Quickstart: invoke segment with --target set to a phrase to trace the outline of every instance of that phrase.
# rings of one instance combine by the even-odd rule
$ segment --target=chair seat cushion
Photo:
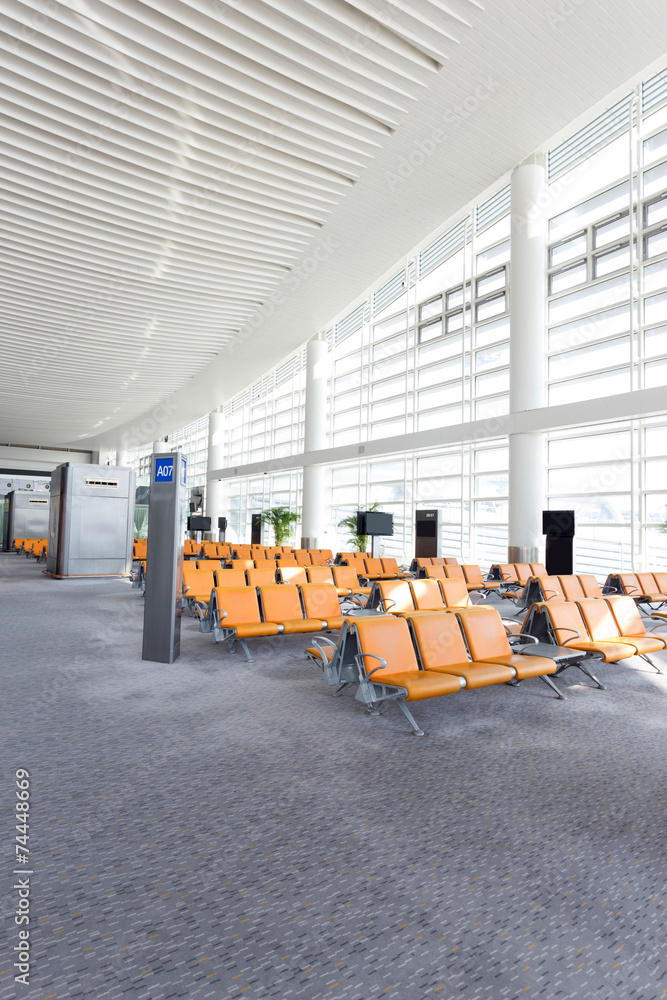
[[[322,620],[308,619],[304,620],[300,619],[294,620],[285,620],[279,623],[283,628],[284,634],[294,634],[321,631],[324,626]]]
[[[274,623],[264,623],[258,622],[242,623],[226,626],[224,618],[221,623],[221,627],[234,629],[238,638],[246,638],[268,636],[279,634],[280,630],[279,626]]]
[[[622,635],[618,639],[614,638],[607,641],[613,642],[619,641],[624,644],[631,645],[635,648],[638,654],[643,654],[660,651],[665,648],[665,641],[656,636],[640,635]]]
[[[614,662],[621,659],[627,658],[635,654],[635,648],[630,645],[615,641],[589,641],[577,640],[564,642],[565,646],[586,651],[598,652],[602,654],[604,662]]]
[[[482,661],[461,663],[444,666],[442,668],[434,667],[427,668],[439,672],[446,672],[464,677],[466,681],[466,688],[474,689],[495,684],[508,682],[515,677],[515,671],[511,668],[498,663]]]
[[[484,581],[484,589],[498,589],[502,584],[498,581]]]
[[[413,701],[450,694],[461,690],[461,683],[458,676],[432,671],[413,670],[404,672],[375,674],[370,681],[405,688],[408,692],[406,700]]]
[[[334,647],[327,645],[320,648],[314,647],[307,647],[304,652],[315,658],[321,660],[323,652],[326,661],[331,662],[335,651]]]
[[[517,680],[554,673],[557,669],[557,665],[554,660],[549,658],[531,655],[515,654],[510,654],[489,658],[489,662],[500,664],[514,668]]]
[[[332,616],[323,621],[323,627],[327,629],[340,629],[345,621],[350,620],[344,616],[340,616],[334,617]]]

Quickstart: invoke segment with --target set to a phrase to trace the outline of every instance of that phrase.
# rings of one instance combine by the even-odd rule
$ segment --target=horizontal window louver
[[[231,411],[232,413],[236,412],[240,409],[245,405],[250,402],[250,395],[248,391],[242,393],[232,400],[231,407]]]
[[[329,329],[325,334],[325,339],[329,350],[333,349],[334,343],[334,333],[333,329]]]
[[[510,185],[508,185],[496,193],[484,202],[478,205],[475,210],[475,231],[478,232],[492,222],[501,217],[510,211]]]
[[[630,93],[564,142],[550,150],[548,154],[548,176],[550,180],[615,137],[627,127],[629,111]]]
[[[300,361],[299,357],[293,357],[277,368],[275,372],[275,384],[278,386],[293,376],[300,368]]]
[[[360,305],[343,319],[335,324],[334,329],[334,343],[337,344],[359,328],[363,324],[366,302],[360,304]]]
[[[381,309],[402,293],[405,289],[405,269],[401,268],[398,272],[373,293],[373,311],[376,312]]]
[[[667,68],[642,83],[642,110],[645,112],[653,108],[667,100]]]
[[[431,244],[420,252],[418,267],[420,277],[430,270],[462,246],[465,238],[466,220],[462,220],[439,237]]]

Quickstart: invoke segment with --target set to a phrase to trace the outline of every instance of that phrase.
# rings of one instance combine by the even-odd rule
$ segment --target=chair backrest
[[[418,649],[420,659],[424,669],[440,668],[469,662],[468,654],[458,618],[455,614],[443,613],[409,618]]]
[[[312,563],[310,553],[306,550],[301,549],[297,549],[294,554],[297,565],[302,566],[311,565]]]
[[[311,564],[315,566],[322,566],[326,564],[326,558],[320,550],[308,550],[309,557],[310,555]]]
[[[624,595],[606,597],[606,602],[609,606],[617,626],[619,635],[624,636],[641,636],[646,634],[645,625],[632,597]]]
[[[316,566],[315,565],[306,568],[307,577],[310,584],[325,584],[334,585],[334,578],[332,572],[332,568],[329,566]]]
[[[330,620],[341,616],[340,607],[336,593],[335,588],[329,584],[318,584],[310,583],[300,586],[306,618]]]
[[[213,559],[218,557],[217,544],[213,542],[209,541],[204,541],[202,547],[202,551],[204,558]]]
[[[216,596],[222,627],[251,623],[259,623],[261,618],[256,589],[246,586],[239,588],[216,588]],[[223,620],[223,610],[226,614]]]
[[[511,648],[499,613],[490,608],[470,608],[457,611],[456,615],[461,623],[472,660],[478,661],[498,656],[506,656],[511,654]]]
[[[360,652],[370,654],[363,659],[367,673],[374,671],[372,680],[381,681],[383,674],[418,671],[419,667],[407,624],[403,619],[393,616],[379,616],[356,619],[351,626],[351,632],[357,636]],[[376,657],[380,657],[386,662],[383,667]]]
[[[465,581],[465,578],[462,565],[447,564],[444,568],[445,578],[448,579],[457,579]]]
[[[392,573],[399,574],[399,567],[396,559],[392,557],[390,558],[384,558],[384,556],[381,560],[382,568],[384,573]]]
[[[539,603],[535,606],[548,615],[558,644],[562,646],[566,646],[579,640],[588,641],[589,637],[587,628],[580,611],[578,604],[571,602],[557,601]]]
[[[211,592],[215,586],[214,574],[212,569],[197,569],[184,564],[183,569],[183,585],[186,597],[191,597],[195,596],[209,598]]]
[[[253,588],[273,585],[276,581],[276,572],[275,567],[264,569],[247,569],[248,585]],[[232,571],[224,571],[227,572],[234,572]]]
[[[636,575],[643,593],[647,595],[655,594],[659,592],[659,589],[657,585],[653,573],[637,573]]]
[[[415,608],[420,611],[433,611],[444,610],[445,605],[438,580],[434,579],[416,579],[409,582],[412,593]]]
[[[348,588],[354,592],[360,587],[357,571],[353,566],[333,566],[333,575],[336,586],[341,589]]]
[[[378,584],[386,610],[392,613],[406,612],[415,610],[413,598],[408,580],[380,580]]]
[[[667,595],[667,573],[657,572],[653,574],[658,589],[658,593]]]
[[[444,557],[444,565],[448,566],[453,565],[458,565],[458,558],[454,557]]]
[[[519,583],[518,578],[513,564],[498,564],[498,568],[501,580],[507,583]]]
[[[439,585],[446,608],[463,608],[473,606],[464,580],[452,579],[453,580],[444,579],[439,581]]]
[[[325,561],[333,561],[333,554],[331,549],[320,549],[319,552],[323,557]]]
[[[421,569],[427,566],[430,566],[434,564],[434,561],[432,557],[417,557],[416,560],[417,567]],[[440,563],[437,563],[438,566]]]
[[[606,600],[592,599],[576,601],[589,633],[593,640],[602,641],[612,639],[619,634],[618,627],[609,605]]]
[[[194,555],[197,553],[198,549],[195,548],[195,544],[194,540],[190,539],[185,539],[184,544],[184,555]],[[135,542],[135,551],[137,547]]]
[[[586,599],[586,595],[579,579],[576,575],[567,575],[558,577],[564,598],[569,601],[581,599]]]
[[[280,583],[287,584],[294,584],[298,585],[307,584],[308,582],[305,568],[300,566],[280,566],[278,570],[278,579]]]
[[[637,596],[641,596],[642,592],[641,587],[636,575],[631,573],[619,573],[618,577],[625,593],[634,597]]]
[[[380,576],[383,572],[381,559],[377,558],[367,558],[363,560],[365,571],[366,576]]]
[[[594,575],[587,574],[577,576],[584,594],[585,598],[601,598],[603,595],[599,584]]]
[[[201,570],[202,569],[208,569],[214,571],[223,569],[222,568],[220,560],[212,559],[200,559],[196,561],[196,567]]]
[[[236,558],[243,559],[251,559],[251,545],[235,545],[237,546],[232,546],[233,552],[237,553]]]
[[[446,563],[446,559],[443,557],[433,557],[428,561],[431,565],[440,566],[444,566]]]
[[[562,600],[566,599],[558,577],[556,576],[547,576],[539,578],[545,601],[554,600]]]
[[[271,559],[255,559],[254,564],[254,568],[257,570],[271,570],[275,576],[276,566],[276,561]]]
[[[280,547],[264,547],[264,560],[270,560],[275,562],[275,558],[280,555],[282,551]]]
[[[548,575],[546,568],[544,564],[530,564],[531,572],[533,576],[539,577]]]
[[[515,572],[519,583],[524,587],[528,579],[533,574],[530,564],[516,563],[514,565]]]
[[[254,560],[250,559],[232,559],[231,562],[231,568],[235,570],[239,570],[255,569]]]
[[[303,619],[303,611],[298,586],[288,586],[274,585],[266,587],[259,588],[265,621],[279,623],[283,621]]]
[[[219,570],[216,574],[218,588],[239,587],[246,586],[246,574],[244,570],[230,569]]]
[[[483,586],[484,582],[482,574],[479,565],[469,564],[465,564],[461,567],[466,582],[471,585],[478,586]],[[448,569],[448,578],[454,578],[449,576],[450,567]]]
[[[445,566],[438,566],[428,565],[424,567],[425,578],[430,579],[445,579]]]
[[[294,555],[290,554],[283,554],[276,560],[277,566],[291,566],[295,567],[299,565]]]

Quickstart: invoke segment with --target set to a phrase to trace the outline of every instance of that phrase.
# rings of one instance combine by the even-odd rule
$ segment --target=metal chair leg
[[[540,675],[541,679],[555,692],[556,696],[559,700],[567,700],[565,695],[560,691],[550,677],[546,675]]]
[[[426,735],[422,729],[418,725],[409,710],[404,700],[398,700],[398,705],[403,712],[411,726],[413,730],[414,735],[419,736],[424,736]]]
[[[590,672],[583,662],[577,664],[578,668],[592,680],[596,684],[599,689],[603,690],[607,689],[605,685],[601,683],[597,677]]]

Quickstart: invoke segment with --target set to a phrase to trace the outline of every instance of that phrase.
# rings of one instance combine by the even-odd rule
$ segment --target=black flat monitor
[[[575,533],[575,512],[572,510],[552,510],[548,511],[543,511],[543,534],[553,538],[564,537],[562,538],[574,537]]]
[[[357,534],[375,536],[393,536],[393,514],[377,511],[359,511],[357,514]]]
[[[187,520],[187,531],[210,531],[211,527],[211,518],[206,516],[190,516]]]

